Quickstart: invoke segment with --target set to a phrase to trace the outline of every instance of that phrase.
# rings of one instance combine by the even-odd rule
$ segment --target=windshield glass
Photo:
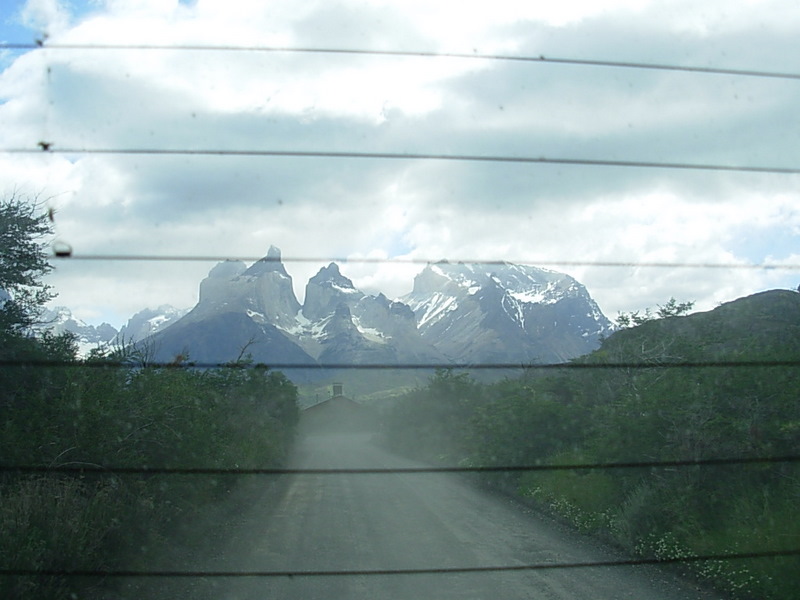
[[[6,3],[0,15],[0,525],[0,595],[11,597],[378,598],[580,598],[791,597],[800,586],[800,527],[796,523],[800,414],[796,400],[800,329],[797,164],[800,8],[780,0],[707,2],[695,7],[654,0],[593,3],[319,2],[26,0]]]

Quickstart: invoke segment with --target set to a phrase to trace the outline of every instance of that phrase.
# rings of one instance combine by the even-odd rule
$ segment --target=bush
[[[119,527],[124,510],[115,485],[111,482],[87,484],[74,478],[38,477],[0,486],[0,564],[9,569],[42,570],[100,569],[107,566],[105,552],[108,540]],[[18,599],[51,597],[67,597],[77,582],[57,577],[0,577],[0,597]]]
[[[296,388],[281,374],[252,369],[204,372],[181,369],[131,369],[100,365],[89,366],[76,361],[70,366],[27,373],[14,402],[0,402],[0,453],[7,465],[101,467],[109,469],[71,476],[0,480],[0,568],[31,570],[129,568],[131,564],[142,566],[149,549],[171,538],[196,507],[221,499],[236,484],[238,477],[113,475],[114,467],[194,468],[252,468],[278,466],[284,460],[297,419]],[[21,598],[59,597],[98,582],[52,577],[8,577],[0,581],[0,597]]]

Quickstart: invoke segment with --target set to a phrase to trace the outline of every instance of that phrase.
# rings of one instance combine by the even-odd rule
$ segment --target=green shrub
[[[123,510],[118,491],[112,483],[87,484],[72,478],[38,477],[0,486],[0,564],[7,569],[61,570],[78,569],[89,570],[102,568],[107,564],[105,554],[109,537],[119,528]],[[76,582],[56,577],[0,577],[0,598],[50,598],[67,597]]]
[[[21,480],[10,478],[0,481],[0,568],[29,570],[119,568],[145,567],[149,551],[183,530],[197,507],[222,499],[240,479],[236,477],[113,475],[114,467],[193,468],[253,468],[278,466],[284,460],[297,420],[296,389],[283,375],[260,369],[229,369],[218,372],[183,369],[131,369],[100,365],[88,366],[76,361],[72,366],[23,373],[12,400],[0,392],[0,451],[5,465],[104,468],[81,476],[45,477]],[[4,577],[0,583],[0,597],[23,598],[60,597],[96,584],[98,579],[79,581],[74,578],[41,577]]]

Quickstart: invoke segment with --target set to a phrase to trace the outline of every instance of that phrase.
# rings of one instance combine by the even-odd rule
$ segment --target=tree
[[[644,323],[655,319],[679,316],[684,316],[695,306],[693,301],[679,303],[673,296],[665,305],[658,305],[657,311],[653,312],[650,308],[645,309],[644,314],[639,311],[633,311],[629,313],[620,312],[616,319],[617,326],[622,329],[638,326]]]
[[[54,296],[50,287],[42,282],[42,277],[51,271],[52,267],[48,262],[45,237],[53,232],[47,213],[43,211],[40,203],[14,195],[0,200],[0,328],[4,331],[21,331],[33,324],[40,313],[42,306]]]
[[[685,315],[695,306],[693,301],[678,303],[674,297],[671,297],[667,303],[664,306],[658,305],[658,309],[656,312],[657,317],[662,318]]]

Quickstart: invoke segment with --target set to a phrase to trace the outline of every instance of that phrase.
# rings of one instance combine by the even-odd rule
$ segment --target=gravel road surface
[[[161,568],[202,569],[224,571],[336,571],[451,568],[592,562],[624,558],[507,498],[474,487],[457,474],[304,474],[284,476],[270,483],[254,481],[250,499],[226,527],[206,556],[192,556],[189,564],[165,565]],[[712,599],[717,597],[652,567],[600,567],[590,568],[472,573],[216,578],[161,582],[156,588],[167,598],[332,600],[339,599],[406,599],[665,600]],[[300,468],[417,468],[420,464],[391,454],[372,442],[369,434],[313,434],[299,441],[290,466]]]

